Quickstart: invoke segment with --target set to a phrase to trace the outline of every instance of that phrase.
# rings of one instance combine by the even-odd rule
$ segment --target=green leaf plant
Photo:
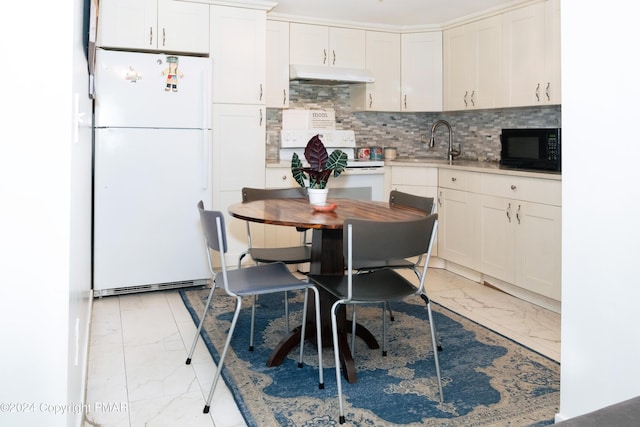
[[[305,168],[297,153],[293,153],[291,164],[292,175],[298,184],[304,188],[308,181],[308,188],[313,189],[325,189],[330,176],[338,177],[343,172],[347,165],[348,155],[341,150],[335,150],[329,155],[319,136],[315,134],[309,141],[305,149],[304,154],[306,160],[309,166]]]

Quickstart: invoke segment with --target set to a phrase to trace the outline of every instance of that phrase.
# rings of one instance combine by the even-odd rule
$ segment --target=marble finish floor
[[[134,427],[143,426],[191,426],[237,427],[246,425],[223,381],[219,381],[209,414],[203,414],[202,409],[216,368],[204,344],[199,340],[192,364],[186,366],[185,359],[195,332],[195,327],[177,291],[162,291],[100,298],[94,300],[92,318],[86,403],[95,409],[87,414],[84,426]],[[443,270],[431,268],[427,276],[427,292],[432,300],[530,348],[555,360],[560,361],[560,315]]]

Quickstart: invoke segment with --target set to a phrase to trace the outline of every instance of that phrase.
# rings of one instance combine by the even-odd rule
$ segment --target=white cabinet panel
[[[456,110],[482,108],[493,108],[501,106],[501,80],[502,17],[498,15],[444,31],[444,102],[446,110]]]
[[[411,33],[401,34],[401,82],[402,88],[401,111],[442,111],[442,32],[438,32]]]
[[[503,72],[504,82],[503,86],[505,106],[512,107],[551,104],[560,104],[560,19],[559,0],[550,0],[546,2],[534,4],[508,12],[503,15]]]
[[[289,108],[289,23],[280,21],[267,21],[266,34],[266,106],[269,108]]]
[[[266,11],[222,6],[211,6],[211,57],[213,61],[213,103],[222,103],[252,104],[265,105],[266,57]]]
[[[365,68],[365,31],[361,30],[296,23],[290,23],[290,64],[334,66],[345,68]]]
[[[252,105],[214,104],[213,110],[214,144],[214,161],[213,180],[215,188],[224,191],[237,191],[239,195],[241,190],[244,186],[264,188],[265,172],[265,132],[264,107]],[[226,210],[226,205],[218,207]]]
[[[480,238],[479,234],[478,195],[471,192],[440,188],[438,195],[438,211],[440,220],[438,230],[438,256],[447,260],[478,271],[480,266],[479,252]]]
[[[264,188],[265,180],[264,172],[265,164],[265,142],[264,107],[252,105],[214,104],[213,109],[214,142],[213,153],[213,184],[214,192],[213,209],[224,212],[228,227],[228,238],[229,250],[226,261],[235,266],[239,256],[247,247],[246,227],[243,222],[229,216],[227,212],[230,204],[242,201],[241,190],[244,186],[251,187]],[[256,243],[262,241],[262,236],[256,235]]]
[[[207,4],[170,0],[102,0],[99,5],[99,19],[97,44],[103,47],[200,53],[209,54],[209,8]]]
[[[389,33],[373,31],[366,31],[366,69],[374,75],[375,83],[351,85],[351,106],[353,110],[374,111],[400,111],[401,86],[400,81],[400,35],[395,33]]]

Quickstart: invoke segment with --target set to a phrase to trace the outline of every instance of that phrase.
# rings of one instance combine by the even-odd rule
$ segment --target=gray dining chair
[[[329,293],[336,299],[331,308],[331,317],[339,406],[339,422],[344,424],[345,418],[343,405],[338,335],[338,306],[345,304],[369,304],[404,299],[411,296],[419,296],[426,304],[428,321],[430,327],[434,361],[437,376],[440,402],[444,401],[435,330],[430,301],[424,290],[424,284],[433,243],[437,229],[437,214],[432,214],[424,218],[411,221],[391,222],[351,219],[345,220],[343,231],[344,247],[344,256],[347,261],[347,272],[344,276],[308,275],[307,279]],[[423,255],[425,260],[421,268],[419,285],[416,286],[392,268],[380,268],[361,273],[354,269],[359,262],[374,259],[391,259],[395,257],[407,258]],[[383,352],[386,348],[386,316],[383,317]]]
[[[413,271],[420,281],[420,267],[424,256],[420,255],[413,259],[400,258],[396,257],[390,259],[380,260],[361,260],[354,265],[354,269],[360,272],[372,271],[380,268],[409,269]],[[421,210],[427,214],[433,214],[435,210],[435,202],[433,197],[428,197],[420,196],[396,190],[392,190],[389,195],[389,205],[395,207],[408,207]],[[384,304],[389,314],[390,321],[395,321],[390,303],[387,300]],[[356,334],[352,332],[351,349],[353,354],[355,348],[355,338]],[[352,315],[352,321],[355,329],[356,321],[356,310],[354,304]],[[442,352],[442,345],[438,336],[438,350]],[[387,355],[385,350],[382,355]]]
[[[202,200],[197,204],[212,279],[211,288],[191,348],[187,357],[186,364],[190,364],[199,337],[216,288],[218,285],[230,296],[236,298],[236,307],[223,350],[221,354],[213,381],[203,412],[208,413],[213,395],[224,364],[225,359],[242,306],[242,298],[251,296],[295,290],[305,290],[301,331],[300,351],[298,366],[302,368],[305,334],[306,330],[308,297],[309,290],[313,291],[315,298],[315,324],[320,326],[320,302],[318,289],[312,284],[298,279],[290,272],[284,263],[278,262],[257,265],[235,270],[228,270],[225,261],[224,255],[227,251],[227,241],[224,217],[221,212],[205,210]],[[324,389],[323,374],[321,328],[317,327],[316,332],[318,355],[319,383],[319,389]],[[213,268],[214,263],[212,258],[216,253],[220,266],[220,271],[216,273]]]
[[[256,265],[277,262],[282,262],[288,265],[308,263],[311,261],[311,245],[307,241],[307,236],[306,229],[298,229],[300,236],[300,245],[296,246],[282,247],[260,247],[254,246],[251,231],[252,226],[250,221],[246,221],[246,227],[248,244],[248,248],[239,257],[238,264],[238,268],[242,268],[242,261],[247,254],[253,260]],[[271,189],[244,187],[242,190],[242,202],[244,203],[261,200],[276,199],[307,198],[306,193],[304,188],[298,187]],[[252,352],[254,347],[253,343],[255,318],[256,301],[257,296],[255,296],[252,304],[251,325],[249,349]],[[287,333],[290,329],[289,324],[288,295],[285,291],[285,329]]]

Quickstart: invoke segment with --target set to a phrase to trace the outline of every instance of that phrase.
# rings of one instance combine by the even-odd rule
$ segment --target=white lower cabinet
[[[438,195],[439,223],[438,234],[438,256],[444,259],[474,270],[479,270],[479,250],[478,203],[478,195],[467,191],[463,191],[446,188],[440,188]]]
[[[483,273],[543,296],[559,301],[561,297],[561,207],[489,196],[482,196],[482,264],[481,269]]]
[[[479,234],[478,195],[480,187],[480,180],[481,174],[457,169],[439,169],[438,180],[439,186],[437,199],[439,214],[438,247],[438,256],[446,260],[474,270],[479,270],[479,249],[480,239]]]
[[[515,288],[556,301],[561,301],[561,180],[461,171],[450,169],[440,169],[439,178],[438,204],[440,223],[438,235],[438,257],[480,273],[486,281],[500,287]]]
[[[438,168],[403,166],[392,166],[391,170],[390,189],[400,191],[419,196],[426,197],[433,197],[435,203],[437,199],[438,187]],[[433,243],[432,252],[432,256],[438,256],[438,246],[437,241]],[[436,202],[435,213],[439,210]]]
[[[557,301],[561,301],[561,181],[535,178],[492,175],[485,175],[483,182],[481,205],[482,229],[481,233],[482,249],[481,256],[482,260],[481,271],[488,276],[513,284],[517,287]]]

